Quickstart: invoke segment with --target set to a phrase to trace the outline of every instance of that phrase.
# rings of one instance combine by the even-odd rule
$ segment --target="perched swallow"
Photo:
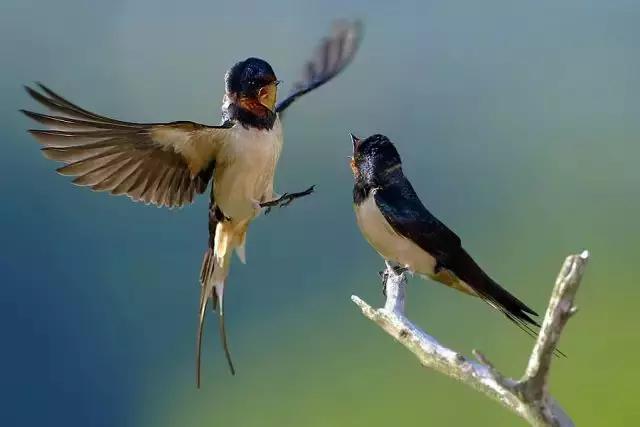
[[[125,194],[133,200],[172,208],[191,203],[195,195],[204,193],[212,180],[209,210],[209,239],[200,274],[201,292],[199,306],[196,359],[196,385],[200,387],[200,361],[203,326],[207,304],[211,298],[213,309],[218,311],[220,335],[230,371],[235,372],[228,348],[224,324],[223,295],[233,249],[244,264],[246,235],[249,224],[266,208],[286,205],[296,198],[310,194],[314,187],[302,192],[277,196],[273,191],[274,174],[283,143],[283,138],[280,116],[296,99],[331,80],[349,64],[357,51],[361,36],[360,24],[356,22],[337,24],[331,37],[325,38],[314,56],[306,65],[303,79],[296,84],[288,97],[276,104],[278,80],[271,66],[263,59],[249,58],[232,66],[226,74],[221,124],[214,126],[187,121],[164,123],[139,123],[116,120],[86,110],[68,101],[41,84],[38,90],[26,87],[28,94],[56,115],[48,115],[22,110],[27,116],[50,129],[29,131],[43,146],[42,151],[46,157],[67,164],[56,170],[63,175],[75,176],[73,183],[117,195]]]
[[[538,314],[503,288],[484,272],[462,246],[460,238],[425,208],[408,180],[403,173],[401,159],[393,143],[384,135],[374,135],[362,140],[352,135],[353,151],[351,166],[354,176],[353,201],[358,226],[368,242],[384,259],[470,295],[477,296],[499,311],[530,335],[537,333],[531,327],[540,325],[531,317]]]

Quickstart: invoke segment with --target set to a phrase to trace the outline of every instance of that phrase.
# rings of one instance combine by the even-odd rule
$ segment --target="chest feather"
[[[239,216],[244,217],[253,213],[255,201],[261,201],[267,193],[270,199],[273,186],[273,178],[282,147],[283,140],[280,122],[278,120],[271,130],[262,130],[238,126],[232,129],[232,135],[225,143],[216,160],[214,195],[217,203],[222,209],[226,216],[233,216],[234,211]]]
[[[412,241],[397,233],[384,217],[377,206],[373,195],[369,195],[360,205],[356,206],[356,216],[358,224],[363,234],[367,240],[382,257],[408,267],[415,272],[427,275],[433,275],[436,262],[432,256],[417,245]]]

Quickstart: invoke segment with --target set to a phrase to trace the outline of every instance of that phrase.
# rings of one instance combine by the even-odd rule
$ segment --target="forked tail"
[[[231,375],[235,375],[235,370],[229,349],[226,333],[224,318],[224,283],[228,272],[231,259],[232,248],[227,244],[230,237],[222,222],[225,218],[217,207],[211,206],[209,216],[209,245],[203,259],[200,277],[201,291],[200,296],[196,351],[196,385],[200,389],[201,379],[201,359],[202,341],[207,304],[211,298],[212,310],[219,313],[219,333]],[[216,246],[221,250],[216,252]]]
[[[456,258],[456,274],[476,292],[478,296],[488,304],[502,313],[528,335],[534,339],[538,336],[540,325],[532,316],[538,316],[538,314],[492,279],[484,272],[464,249],[463,248]],[[553,351],[557,355],[567,356],[557,348]]]

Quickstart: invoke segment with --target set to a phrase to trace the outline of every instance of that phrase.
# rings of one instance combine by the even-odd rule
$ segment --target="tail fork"
[[[235,376],[235,370],[232,359],[229,349],[228,345],[224,319],[224,300],[223,295],[224,287],[224,283],[220,283],[219,285],[215,285],[214,290],[214,294],[217,294],[217,298],[219,303],[218,314],[219,312],[219,332],[225,355],[231,374]]]
[[[224,289],[224,279],[228,270],[228,263],[230,260],[230,253],[225,254],[221,259],[216,256],[213,249],[209,248],[205,254],[202,265],[200,281],[201,281],[201,291],[199,305],[199,315],[197,332],[196,353],[196,386],[200,389],[201,379],[201,362],[202,342],[207,305],[210,298],[212,302],[212,310],[218,311],[219,329],[220,337],[228,364],[232,375],[236,375],[230,352],[227,339],[224,318],[224,301],[223,297]]]

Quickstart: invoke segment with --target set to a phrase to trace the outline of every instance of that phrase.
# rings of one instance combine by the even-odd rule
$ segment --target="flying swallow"
[[[537,316],[536,312],[503,288],[487,274],[482,269],[462,246],[460,238],[426,209],[403,172],[401,159],[394,145],[385,135],[374,135],[362,140],[352,134],[353,154],[351,165],[355,181],[353,192],[354,209],[359,228],[368,242],[383,258],[422,276],[430,278],[454,289],[480,298],[499,311],[530,335],[537,334],[531,326],[541,326],[530,316]]]
[[[54,113],[50,115],[23,110],[24,114],[49,129],[28,131],[43,145],[42,151],[47,158],[67,164],[56,170],[61,174],[75,177],[73,183],[117,195],[126,195],[133,200],[173,208],[191,203],[196,195],[204,193],[212,180],[209,210],[209,238],[200,273],[201,290],[199,306],[196,352],[196,385],[200,387],[200,361],[203,326],[208,300],[218,312],[220,334],[230,371],[235,373],[227,342],[224,323],[223,298],[225,281],[234,249],[244,264],[246,235],[250,223],[265,209],[284,205],[313,191],[313,187],[301,192],[277,196],[273,190],[274,174],[283,143],[283,134],[280,116],[299,97],[325,84],[343,70],[353,59],[361,38],[360,23],[337,23],[332,35],[323,40],[312,59],[306,63],[303,79],[295,84],[289,96],[277,103],[278,79],[269,63],[259,58],[249,58],[233,65],[225,75],[225,92],[220,125],[206,125],[189,121],[178,121],[166,123],[140,123],[117,120],[91,112],[72,103],[41,84],[35,89],[26,86],[27,94]]]

